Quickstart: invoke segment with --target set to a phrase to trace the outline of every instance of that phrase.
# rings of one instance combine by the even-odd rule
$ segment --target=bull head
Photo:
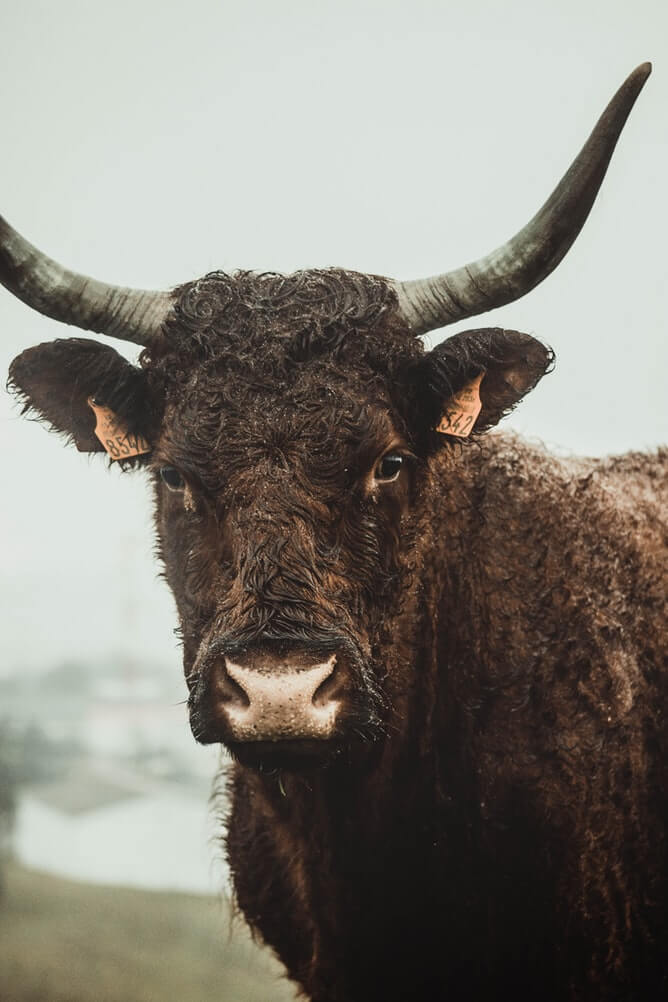
[[[292,276],[214,273],[170,292],[137,291],[107,285],[62,269],[0,219],[0,281],[27,304],[60,321],[146,346],[136,368],[109,347],[82,339],[60,340],[24,351],[11,365],[10,384],[26,406],[85,451],[104,451],[129,466],[149,468],[155,479],[159,545],[180,615],[193,732],[201,742],[222,741],[252,765],[269,758],[284,765],[349,745],[354,735],[367,738],[382,731],[392,692],[384,651],[388,624],[403,614],[406,590],[420,587],[413,546],[424,483],[433,463],[456,463],[455,443],[492,427],[537,383],[552,362],[552,353],[531,336],[495,328],[458,333],[427,354],[417,336],[520,298],[554,270],[576,238],[592,206],[623,125],[651,69],[647,63],[634,71],[611,101],[576,160],[538,214],[509,242],[473,264],[429,279],[402,282],[338,270],[300,272]],[[94,434],[103,409],[122,432],[115,440]]]

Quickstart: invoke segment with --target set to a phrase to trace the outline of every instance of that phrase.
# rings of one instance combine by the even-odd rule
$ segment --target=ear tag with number
[[[88,403],[95,415],[96,419],[95,435],[99,440],[112,461],[129,458],[151,452],[151,447],[143,436],[130,434],[127,429],[112,410],[107,407],[96,403],[92,398],[88,398]]]
[[[443,415],[435,430],[440,433],[460,437],[468,437],[473,429],[476,420],[482,408],[482,403],[480,397],[480,385],[485,373],[481,373],[459,391],[448,401]]]

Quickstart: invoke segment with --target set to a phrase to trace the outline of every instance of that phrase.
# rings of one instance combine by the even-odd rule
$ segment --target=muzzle
[[[197,662],[190,682],[191,725],[196,739],[203,743],[221,742],[230,745],[257,743],[304,742],[328,742],[337,735],[352,693],[359,685],[357,659],[349,643],[341,638],[332,639],[324,646],[312,647],[305,644],[262,642],[244,646],[222,638],[211,643],[203,657]]]

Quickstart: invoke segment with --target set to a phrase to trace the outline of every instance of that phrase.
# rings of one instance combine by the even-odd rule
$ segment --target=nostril
[[[234,706],[238,708],[248,708],[250,705],[250,699],[240,684],[231,678],[224,665],[219,667],[215,674],[212,686],[212,694],[218,703]]]
[[[340,674],[335,665],[333,670],[321,683],[316,689],[312,697],[312,705],[321,708],[326,706],[340,697],[342,685]]]

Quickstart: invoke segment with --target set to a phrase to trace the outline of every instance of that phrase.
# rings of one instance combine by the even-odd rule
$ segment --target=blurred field
[[[273,957],[253,944],[241,922],[231,922],[229,905],[223,900],[191,895],[94,886],[76,883],[27,870],[13,864],[7,868],[5,894],[0,900],[0,1002],[285,1002],[296,997]]]

